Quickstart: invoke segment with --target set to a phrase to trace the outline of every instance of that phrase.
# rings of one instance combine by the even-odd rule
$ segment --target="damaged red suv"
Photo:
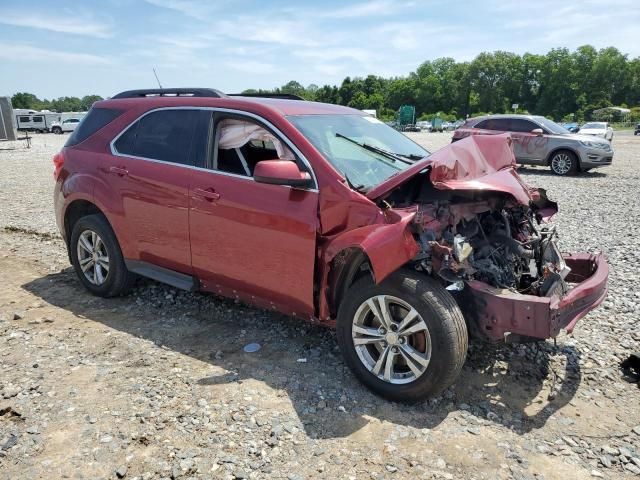
[[[294,99],[232,96],[211,89],[130,90],[96,103],[54,159],[56,217],[72,263],[82,284],[92,293],[106,297],[124,294],[138,274],[184,289],[212,292],[336,328],[343,357],[356,376],[376,393],[397,401],[414,401],[436,394],[455,382],[465,360],[469,334],[493,341],[517,341],[552,338],[563,329],[571,332],[579,319],[605,299],[609,269],[602,255],[580,254],[562,255],[556,245],[557,231],[544,223],[557,209],[541,189],[529,188],[517,174],[509,135],[471,136],[432,154],[380,121],[355,109]]]

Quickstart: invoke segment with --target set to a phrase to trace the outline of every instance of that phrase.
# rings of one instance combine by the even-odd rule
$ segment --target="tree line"
[[[243,93],[285,93],[297,95],[309,100],[344,105],[359,109],[376,109],[382,118],[392,119],[400,105],[415,105],[417,116],[427,119],[438,113],[445,119],[463,118],[480,114],[513,112],[512,105],[517,104],[519,113],[529,113],[547,116],[556,120],[589,121],[593,110],[610,106],[632,107],[632,120],[640,120],[640,57],[630,58],[612,46],[598,50],[588,44],[571,51],[566,48],[556,48],[543,55],[526,53],[522,55],[504,51],[483,52],[470,62],[456,62],[453,58],[445,57],[427,61],[406,76],[388,78],[372,75],[362,78],[345,78],[340,85],[310,85],[305,87],[295,80],[272,90],[247,90]],[[56,111],[86,111],[101,97],[97,95],[40,100],[33,93],[16,93],[12,98],[13,108],[45,109]]]
[[[11,102],[14,109],[47,110],[58,112],[77,112],[88,111],[95,102],[103,99],[103,97],[96,95],[88,95],[81,98],[75,97],[61,97],[56,99],[46,100],[48,99],[40,100],[35,94],[24,92],[15,93],[11,98]]]
[[[518,104],[518,113],[529,113],[547,116],[556,120],[590,120],[593,110],[610,106],[636,107],[631,114],[640,120],[640,57],[630,59],[613,46],[599,50],[586,44],[573,51],[565,48],[556,48],[543,55],[526,53],[522,55],[504,51],[482,52],[471,62],[457,62],[452,58],[445,57],[425,62],[407,76],[388,78],[370,75],[365,78],[345,78],[340,86],[332,85],[318,86],[314,84],[305,87],[295,80],[272,90],[248,90],[244,93],[285,93],[298,95],[306,99],[344,105],[359,109],[376,109],[382,118],[392,118],[402,104],[415,105],[418,117],[429,118],[439,112],[444,119],[462,118],[488,113],[512,113],[512,105]]]

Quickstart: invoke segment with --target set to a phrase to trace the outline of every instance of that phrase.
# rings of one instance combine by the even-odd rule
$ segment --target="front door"
[[[190,233],[193,270],[203,289],[244,300],[254,304],[309,318],[314,314],[313,292],[316,245],[318,194],[316,189],[301,190],[281,185],[261,184],[252,179],[254,165],[261,160],[282,158],[300,162],[291,152],[279,134],[253,120],[240,117],[226,118],[215,114],[214,119],[214,141],[204,169],[193,171],[191,183],[190,216]]]

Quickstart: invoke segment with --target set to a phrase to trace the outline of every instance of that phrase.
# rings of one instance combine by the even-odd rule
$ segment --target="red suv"
[[[91,293],[107,297],[125,293],[137,274],[184,289],[212,292],[337,328],[337,337],[346,362],[360,380],[379,394],[395,400],[413,401],[438,393],[454,382],[465,360],[469,334],[494,341],[515,341],[555,337],[563,328],[570,332],[578,320],[605,299],[608,267],[602,256],[586,254],[561,255],[556,245],[556,230],[543,224],[557,210],[542,190],[528,187],[517,174],[509,136],[471,136],[432,154],[375,118],[355,109],[293,99],[231,96],[209,89],[127,91],[95,104],[54,160],[56,218],[78,278]]]

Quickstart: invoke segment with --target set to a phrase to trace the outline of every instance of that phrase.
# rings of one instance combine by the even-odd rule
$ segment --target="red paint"
[[[475,319],[482,334],[494,340],[504,340],[506,333],[510,333],[544,339],[557,336],[561,329],[565,328],[568,333],[572,332],[578,320],[601,303],[606,295],[609,268],[602,254],[596,255],[581,253],[565,257],[566,263],[572,270],[566,280],[576,284],[568,294],[561,298],[556,295],[549,297],[540,297],[518,294],[508,291],[499,290],[477,281],[468,282],[472,297],[467,314]]]
[[[229,98],[159,97],[155,98],[109,100],[96,103],[97,107],[123,109],[123,114],[78,145],[63,148],[64,160],[57,174],[54,196],[57,222],[65,238],[64,222],[67,209],[76,201],[91,202],[104,213],[115,232],[125,259],[146,261],[197,277],[202,289],[333,325],[331,292],[338,287],[330,282],[332,261],[346,249],[359,249],[369,261],[376,283],[414,259],[419,249],[408,226],[416,219],[417,208],[383,210],[379,201],[409,178],[427,168],[434,187],[445,190],[464,189],[504,192],[522,204],[539,201],[540,192],[527,186],[517,175],[509,135],[475,136],[448,146],[387,180],[364,195],[350,189],[343,178],[287,119],[288,115],[324,113],[358,115],[363,113],[346,107],[299,101],[235,97]],[[142,114],[155,108],[176,107],[216,107],[250,113],[272,124],[297,147],[311,164],[318,188],[304,189],[265,183],[208,170],[112,155],[109,145],[113,138]],[[506,331],[544,338],[555,335],[560,328],[572,329],[579,318],[601,301],[606,291],[607,265],[601,257],[586,259],[580,256],[567,259],[575,273],[588,270],[590,276],[562,300],[500,293],[479,282],[470,282],[467,291],[472,293],[491,338],[502,338]],[[306,176],[292,162],[268,161],[257,164],[254,175],[299,180]],[[554,213],[550,207],[543,216]]]

